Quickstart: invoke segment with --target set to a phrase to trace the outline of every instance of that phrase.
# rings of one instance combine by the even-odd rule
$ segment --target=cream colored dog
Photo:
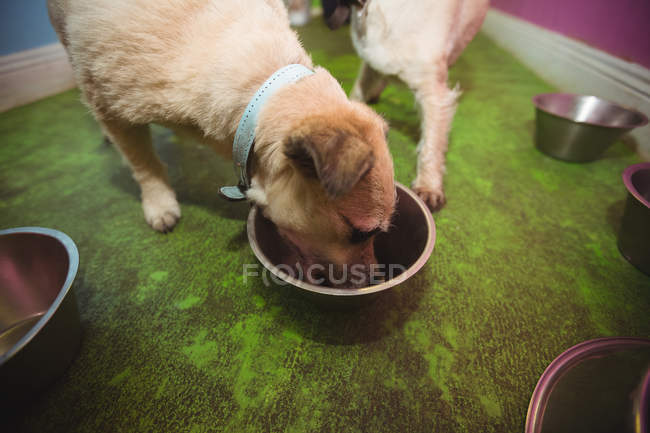
[[[351,99],[368,102],[378,99],[388,81],[386,76],[397,76],[412,89],[420,108],[422,119],[417,174],[412,187],[433,211],[446,203],[443,188],[444,163],[448,137],[459,93],[458,88],[450,89],[447,84],[448,70],[481,27],[488,8],[488,0],[447,0],[425,1],[401,0],[322,0],[328,3],[337,3],[324,5],[329,16],[328,24],[333,28],[342,24],[349,14],[351,19],[351,36],[355,49],[364,62],[351,94]]]
[[[234,135],[245,107],[262,83],[281,67],[297,63],[313,69],[311,60],[290,28],[283,0],[48,0],[51,21],[66,48],[85,101],[106,134],[124,156],[140,186],[145,219],[156,231],[170,231],[182,214],[163,165],[153,150],[149,129],[150,122],[194,131],[221,154],[231,155]],[[278,227],[281,233],[295,246],[303,264],[368,265],[375,262],[372,234],[388,228],[396,201],[392,164],[385,140],[386,125],[383,119],[363,104],[349,101],[337,81],[325,70],[317,67],[314,74],[286,86],[271,96],[259,115],[250,170],[252,185],[246,194]]]

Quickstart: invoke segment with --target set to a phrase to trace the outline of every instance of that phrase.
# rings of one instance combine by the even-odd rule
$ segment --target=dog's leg
[[[171,231],[182,214],[174,192],[168,184],[166,169],[155,153],[152,143],[150,132],[148,125],[133,125],[113,120],[101,120],[101,121],[104,130],[111,142],[115,144],[130,165],[134,177],[140,186],[142,197],[142,205],[147,223],[156,230],[162,232]]]
[[[350,95],[350,99],[357,101],[371,104],[378,102],[380,95],[388,83],[388,78],[368,65],[366,62],[363,62],[359,73]]]
[[[431,210],[438,210],[445,205],[445,199],[443,187],[443,178],[445,170],[445,153],[447,149],[447,141],[456,106],[456,100],[460,93],[458,87],[451,89],[447,86],[447,70],[446,65],[440,67],[436,73],[431,75],[437,79],[431,80],[426,79],[421,81],[404,79],[413,90],[421,110],[422,121],[421,125],[422,129],[418,150],[417,175],[412,185],[414,190],[427,204]]]

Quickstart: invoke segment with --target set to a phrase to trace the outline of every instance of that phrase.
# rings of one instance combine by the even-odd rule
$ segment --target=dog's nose
[[[360,288],[381,283],[382,281],[378,280],[375,270],[377,260],[374,251],[374,239],[371,238],[366,242],[349,251],[349,254],[345,262],[346,264],[341,266],[338,270],[338,274],[347,274],[346,281],[341,285],[350,288]]]

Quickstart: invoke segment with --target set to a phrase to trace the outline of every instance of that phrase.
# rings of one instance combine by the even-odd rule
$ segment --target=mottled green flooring
[[[451,82],[459,81],[465,91],[455,118],[448,157],[447,207],[435,216],[438,233],[434,254],[419,276],[362,311],[335,312],[319,310],[284,287],[265,287],[259,279],[243,281],[242,265],[256,262],[244,234],[247,205],[221,202],[216,189],[233,177],[230,163],[159,128],[154,130],[156,145],[167,164],[183,210],[183,218],[171,235],[157,234],[144,223],[136,186],[115,150],[102,144],[101,132],[74,90],[0,115],[0,228],[34,225],[56,228],[69,234],[79,246],[81,263],[74,287],[81,310],[83,340],[79,354],[67,373],[23,414],[15,416],[12,431],[319,432],[522,432],[528,402],[537,380],[549,362],[563,350],[586,339],[611,335],[650,336],[650,280],[622,259],[614,242],[626,195],[619,173],[637,159],[624,143],[617,143],[602,160],[588,164],[567,164],[543,156],[532,147],[533,120],[532,95],[552,89],[480,34],[451,72]],[[391,122],[390,144],[398,180],[407,184],[413,179],[419,124],[411,92],[401,85],[391,85],[376,108]],[[304,31],[304,42],[317,62],[329,68],[349,91],[360,63],[351,49],[346,30],[330,33],[319,21]]]

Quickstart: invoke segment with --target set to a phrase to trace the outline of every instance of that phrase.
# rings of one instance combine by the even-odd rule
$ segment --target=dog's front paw
[[[416,182],[412,186],[415,193],[422,199],[432,212],[440,210],[446,204],[446,199],[442,188],[437,189],[424,186],[418,186]]]
[[[166,188],[158,188],[154,191],[150,191],[143,195],[142,204],[146,221],[152,228],[160,232],[166,233],[172,230],[177,223],[181,216],[181,211],[173,190]]]

